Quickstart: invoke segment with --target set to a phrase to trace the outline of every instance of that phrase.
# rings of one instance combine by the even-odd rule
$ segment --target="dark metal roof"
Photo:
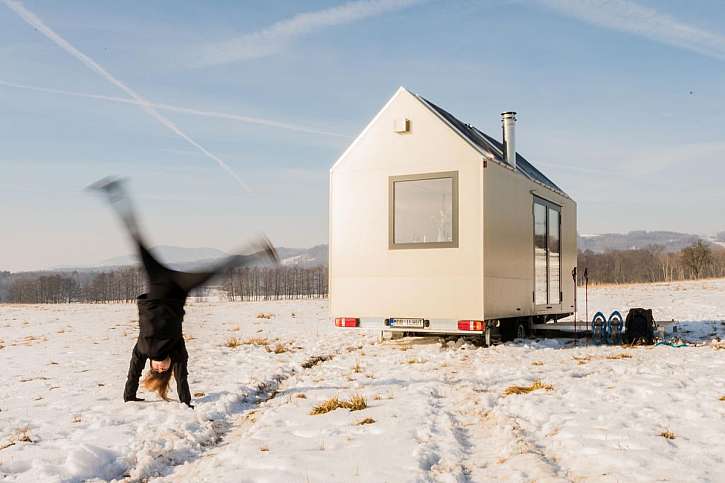
[[[503,146],[501,142],[482,132],[472,125],[464,123],[448,112],[428,100],[418,96],[421,100],[457,130],[472,144],[481,150],[490,154],[498,162],[508,165],[503,154]],[[568,197],[565,192],[517,152],[516,155],[516,170],[528,178]]]

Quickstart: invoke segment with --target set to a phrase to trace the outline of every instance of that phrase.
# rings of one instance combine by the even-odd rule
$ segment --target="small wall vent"
[[[410,131],[410,120],[406,118],[398,118],[394,120],[394,132],[399,133],[406,133]]]

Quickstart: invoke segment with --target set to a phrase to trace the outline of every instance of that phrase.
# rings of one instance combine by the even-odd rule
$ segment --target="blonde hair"
[[[167,396],[171,377],[173,370],[170,368],[163,372],[157,372],[150,370],[143,379],[143,387],[147,390],[155,392],[163,399],[167,401],[169,400]]]

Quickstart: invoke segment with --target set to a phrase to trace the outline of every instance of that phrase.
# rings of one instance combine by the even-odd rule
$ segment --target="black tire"
[[[526,319],[510,319],[508,320],[501,320],[501,325],[500,329],[501,339],[504,342],[514,341],[517,338],[525,338],[528,334],[528,324]]]
[[[515,339],[524,339],[527,337],[528,333],[528,323],[527,325],[525,321],[518,321],[513,325],[515,325],[515,329],[514,333]]]

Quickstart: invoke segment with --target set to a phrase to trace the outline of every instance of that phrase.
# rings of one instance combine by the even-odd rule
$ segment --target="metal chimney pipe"
[[[516,170],[516,157],[515,134],[516,112],[509,111],[509,112],[502,112],[502,121],[503,135],[504,149],[503,147],[505,161]]]

